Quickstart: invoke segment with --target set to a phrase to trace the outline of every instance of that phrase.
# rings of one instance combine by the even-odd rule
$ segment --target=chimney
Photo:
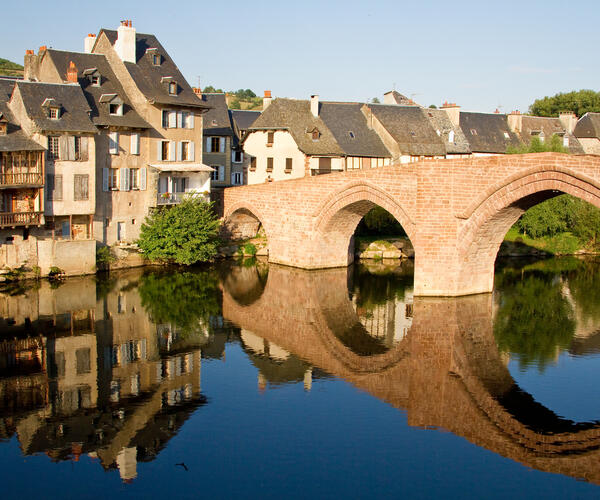
[[[318,117],[319,115],[319,95],[314,94],[316,95],[311,95],[310,104],[311,113],[312,113],[314,117]]]
[[[264,91],[263,104],[263,111],[266,110],[271,103],[272,99],[271,92],[270,90],[266,90]]]
[[[39,70],[39,61],[38,57],[33,50],[26,50],[24,58],[24,80],[36,80],[38,76]]]
[[[397,104],[395,100],[393,95],[393,91],[389,91],[384,94],[383,99],[384,104],[388,105]]]
[[[84,42],[84,52],[87,53],[92,53],[92,50],[96,40],[96,35],[91,33],[85,37]]]
[[[577,123],[577,119],[576,115],[572,112],[559,112],[559,119],[561,124],[568,134],[573,134],[574,130]]]
[[[521,113],[517,110],[511,112],[508,116],[508,125],[510,130],[514,133],[521,133],[522,129],[522,117]]]
[[[197,95],[200,96],[202,95],[202,89],[199,87],[192,87],[193,92]]]
[[[117,39],[114,46],[116,52],[123,62],[136,63],[136,30],[132,26],[131,20],[123,20],[117,31]]]
[[[460,107],[455,103],[450,103],[445,101],[441,107],[441,109],[445,110],[450,120],[455,127],[459,127],[460,117]]]
[[[69,66],[67,70],[66,77],[67,82],[72,83],[76,83],[78,82],[77,75],[78,71],[76,66],[74,62],[70,60]]]

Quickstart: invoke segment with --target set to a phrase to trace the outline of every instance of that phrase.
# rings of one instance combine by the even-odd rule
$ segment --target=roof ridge
[[[64,83],[44,82],[40,81],[22,80],[18,80],[17,83],[38,84],[45,85],[64,86],[75,87],[80,87],[79,83],[72,83],[70,82]]]

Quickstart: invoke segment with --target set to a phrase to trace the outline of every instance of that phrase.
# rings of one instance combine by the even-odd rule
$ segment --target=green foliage
[[[138,245],[145,256],[149,259],[188,265],[212,260],[217,254],[219,223],[212,209],[212,204],[193,198],[188,198],[171,208],[160,208],[147,217],[142,227]]]
[[[574,335],[576,323],[571,305],[562,292],[563,282],[557,279],[554,273],[533,272],[527,273],[521,270],[521,274],[506,272],[497,277],[496,285],[500,298],[500,305],[494,321],[494,334],[500,350],[517,355],[521,366],[536,364],[542,371],[547,364],[555,359],[558,350],[568,348]]]
[[[252,243],[246,243],[243,247],[243,251],[244,255],[255,256],[257,252],[257,250],[256,246]]]
[[[138,289],[143,306],[155,323],[170,323],[187,332],[193,332],[203,325],[207,324],[210,316],[219,315],[221,310],[221,303],[218,277],[215,271],[201,271],[176,273],[156,272],[143,275],[140,281]]]
[[[24,68],[20,65],[12,62],[6,59],[0,58],[0,75],[7,76],[23,76],[23,72]]]
[[[96,262],[97,266],[104,266],[108,265],[116,260],[116,256],[112,254],[110,247],[106,246],[98,247],[96,253]]]
[[[437,109],[437,106],[434,104],[432,104],[428,107],[431,109]]]
[[[41,275],[41,270],[40,266],[35,265],[33,266],[32,266],[31,270],[33,274],[35,279],[39,279]]]
[[[232,93],[239,99],[244,100],[249,100],[257,97],[255,93],[252,90],[248,89],[240,89]]]
[[[229,109],[241,109],[241,107],[239,99],[235,98],[229,105]]]
[[[51,266],[48,275],[49,278],[61,278],[65,273],[63,272],[65,271],[60,268],[56,266]]]
[[[400,223],[387,211],[380,207],[375,207],[365,215],[359,224],[356,231],[356,236],[375,235],[406,235]]]
[[[534,136],[529,144],[523,144],[517,147],[513,146],[507,146],[507,154],[519,154],[532,153],[549,152],[568,153],[568,149],[563,146],[561,137],[555,134],[547,141],[541,141],[539,137]]]
[[[379,98],[377,97],[375,97],[370,101],[375,104],[379,104],[380,102]]]
[[[210,85],[208,86],[206,86],[203,90],[204,93],[223,93],[223,90],[219,88],[219,89],[216,88]]]
[[[543,98],[535,100],[529,109],[530,113],[537,116],[552,117],[557,117],[560,112],[568,111],[572,111],[579,117],[583,116],[586,112],[600,112],[600,93],[592,90],[581,90],[565,93],[559,93],[549,97],[547,96]]]

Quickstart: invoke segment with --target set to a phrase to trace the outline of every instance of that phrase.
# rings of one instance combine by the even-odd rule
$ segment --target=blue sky
[[[317,92],[323,100],[343,100],[364,101],[394,88],[424,105],[439,104],[445,100],[458,103],[465,110],[492,111],[498,107],[505,113],[515,109],[525,111],[535,98],[583,88],[599,89],[600,3],[596,1],[484,1],[386,1],[268,1],[176,2],[148,0],[141,2],[127,0],[86,2],[72,0],[1,2],[4,22],[0,31],[0,56],[21,63],[25,50],[45,45],[64,50],[82,50],[84,36],[103,27],[116,29],[121,19],[132,19],[137,31],[156,34],[191,84],[212,85],[226,89],[250,88],[260,95],[267,88],[277,97],[305,98]]]

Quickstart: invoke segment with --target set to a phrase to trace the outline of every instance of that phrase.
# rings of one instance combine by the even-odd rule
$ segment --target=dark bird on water
[[[184,468],[186,472],[187,470],[188,472],[188,468],[183,462],[181,463],[174,464],[177,466],[180,466]]]

